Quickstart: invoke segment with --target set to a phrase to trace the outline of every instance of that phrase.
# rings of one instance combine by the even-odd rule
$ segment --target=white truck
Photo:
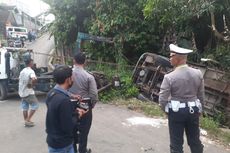
[[[28,32],[27,28],[23,27],[19,27],[7,26],[6,29],[6,34],[7,38],[11,38],[15,39],[17,38],[24,39],[24,40],[28,39]]]
[[[24,60],[27,58],[33,58],[34,55],[32,50],[23,48],[19,48],[3,47],[4,48],[0,48],[0,100],[3,100],[7,98],[8,93],[15,92],[19,91],[18,90],[18,78],[21,70],[25,67]],[[48,91],[52,88],[53,88],[54,84],[52,73],[47,73],[48,69],[45,67],[40,68],[36,68],[36,66],[34,66],[34,70],[38,78],[37,84],[35,85],[34,89],[37,91],[47,92]]]

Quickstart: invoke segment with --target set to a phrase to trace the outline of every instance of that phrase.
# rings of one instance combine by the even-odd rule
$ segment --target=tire
[[[7,92],[6,88],[2,82],[0,82],[0,100],[5,100],[7,96]]]
[[[172,68],[172,66],[168,58],[167,58],[163,56],[158,55],[156,59],[156,65],[160,65],[165,68],[168,68],[166,67],[171,68]]]

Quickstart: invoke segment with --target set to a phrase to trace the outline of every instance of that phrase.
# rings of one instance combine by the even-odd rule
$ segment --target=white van
[[[9,38],[19,38],[28,39],[28,33],[27,28],[23,27],[6,27],[6,37]]]

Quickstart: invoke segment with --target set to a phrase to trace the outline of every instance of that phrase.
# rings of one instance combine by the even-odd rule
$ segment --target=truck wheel
[[[6,88],[3,83],[0,83],[0,100],[5,100],[7,96],[7,92]]]
[[[156,59],[156,65],[161,65],[162,67],[166,68],[169,67],[167,68],[172,68],[171,64],[169,60],[170,59],[168,59],[165,57],[158,55]]]

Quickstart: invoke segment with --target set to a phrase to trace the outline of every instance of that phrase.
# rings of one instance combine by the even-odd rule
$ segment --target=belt
[[[180,109],[178,108],[184,108],[188,107],[189,109],[189,111],[192,115],[194,112],[193,106],[194,108],[195,106],[199,108],[199,111],[202,111],[202,107],[199,99],[198,99],[194,101],[190,101],[185,103],[180,103],[180,101],[172,101],[177,103],[176,107],[175,105],[173,109],[172,107],[173,107],[171,103],[168,103],[168,108],[170,108],[175,112],[176,112]]]
[[[196,103],[196,101],[192,101],[194,102],[181,103],[180,102],[179,108],[186,108],[186,103],[187,105],[187,107],[193,107],[197,106]],[[171,103],[168,103],[169,105],[168,104],[169,108],[173,108],[172,107]]]

